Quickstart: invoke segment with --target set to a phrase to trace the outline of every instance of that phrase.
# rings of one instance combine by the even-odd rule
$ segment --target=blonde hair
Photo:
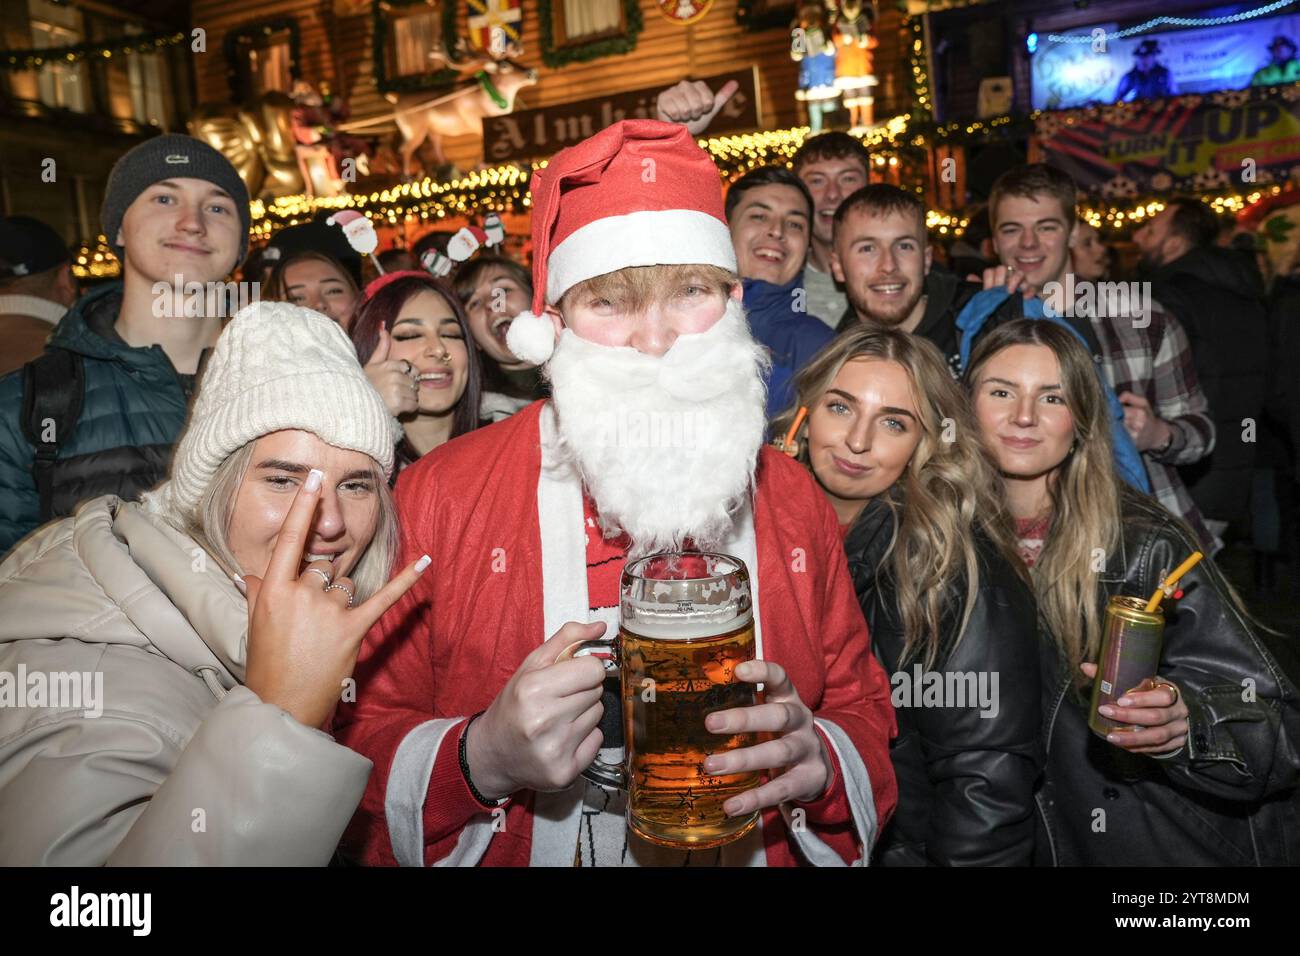
[[[965,586],[957,638],[959,642],[970,620],[979,586],[979,561],[973,535],[977,528],[1007,560],[1010,567],[1022,571],[1014,550],[1009,516],[993,464],[982,441],[967,400],[936,346],[904,331],[858,326],[831,341],[796,377],[797,405],[774,421],[775,432],[784,438],[801,405],[811,410],[831,386],[844,364],[854,359],[873,358],[895,362],[907,372],[918,407],[922,437],[905,470],[886,500],[894,513],[895,531],[886,556],[904,632],[904,647],[900,663],[918,654],[927,668],[933,667],[941,651],[944,602],[948,588],[960,580]],[[811,468],[805,439],[797,459]]]
[[[1030,572],[1041,614],[1077,687],[1084,683],[1078,664],[1096,659],[1099,649],[1103,616],[1099,570],[1095,565],[1095,554],[1110,555],[1119,544],[1121,529],[1121,488],[1114,468],[1110,413],[1091,357],[1073,333],[1050,321],[1017,320],[998,327],[982,339],[971,358],[966,378],[973,391],[978,386],[981,369],[999,352],[1014,345],[1041,345],[1051,350],[1060,365],[1062,393],[1074,421],[1074,447],[1047,482],[1052,508],[1044,549]]]
[[[691,265],[660,265],[628,267],[585,280],[568,289],[557,304],[562,312],[576,300],[586,297],[607,298],[619,304],[623,309],[634,312],[640,311],[664,294],[674,284],[693,278],[726,296],[739,280],[735,274],[719,266],[705,264]]]
[[[250,464],[257,439],[253,439],[232,453],[222,462],[193,510],[175,508],[167,498],[151,494],[152,503],[164,519],[195,541],[229,576],[243,571],[233,553],[229,539],[236,499]],[[373,537],[349,575],[355,586],[355,601],[359,604],[384,586],[389,578],[398,543],[398,526],[395,507],[383,469],[371,459],[371,476],[377,492],[378,519]]]

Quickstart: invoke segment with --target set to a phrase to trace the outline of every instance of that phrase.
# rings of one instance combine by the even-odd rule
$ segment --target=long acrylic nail
[[[320,489],[323,479],[323,471],[313,468],[310,471],[305,483],[305,489],[309,492],[314,492]]]

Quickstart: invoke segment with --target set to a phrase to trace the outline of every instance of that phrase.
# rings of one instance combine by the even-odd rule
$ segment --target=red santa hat
[[[362,214],[354,210],[341,210],[329,216],[326,221],[328,225],[337,225],[345,230],[354,223],[365,218]]]
[[[735,272],[738,266],[725,218],[719,170],[683,125],[652,120],[624,120],[555,155],[546,168],[534,174],[531,186],[534,296],[531,310],[515,318],[506,337],[509,349],[519,358],[539,365],[549,359],[555,344],[554,325],[544,313],[546,304],[556,304],[567,290],[586,280],[628,267],[679,264],[710,264]]]
[[[354,250],[363,254],[373,253],[377,247],[378,237],[370,220],[362,214],[354,210],[340,210],[327,218],[327,224],[341,227],[350,245]]]
[[[448,257],[458,262],[462,262],[469,258],[475,251],[487,242],[487,235],[484,230],[476,226],[469,226],[461,228],[448,242],[447,251]]]

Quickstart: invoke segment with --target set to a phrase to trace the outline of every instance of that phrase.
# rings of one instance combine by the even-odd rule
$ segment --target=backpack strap
[[[24,436],[36,451],[32,470],[40,502],[40,521],[45,522],[53,517],[53,473],[59,447],[69,443],[75,430],[83,403],[85,383],[83,361],[80,355],[62,348],[51,347],[23,367],[23,404],[21,423]]]

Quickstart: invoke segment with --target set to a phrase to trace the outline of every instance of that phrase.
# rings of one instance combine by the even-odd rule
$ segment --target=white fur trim
[[[584,517],[581,484],[571,465],[557,454],[558,439],[553,406],[548,402],[541,411],[538,427],[542,458],[537,491],[537,508],[542,554],[543,639],[555,633],[567,622],[589,620]],[[566,790],[535,794],[530,866],[572,866],[579,833],[586,781],[581,776]],[[522,321],[516,319],[511,331]]]
[[[394,856],[400,866],[424,866],[423,814],[432,770],[442,745],[456,746],[458,741],[447,736],[464,718],[432,719],[415,727],[402,739],[392,760],[385,797],[385,815]],[[449,854],[436,862],[435,867],[475,866],[485,854],[492,837],[494,818],[485,810],[462,827],[455,846]]]
[[[513,320],[507,333],[507,347],[518,359],[540,366],[550,358],[555,346],[555,331],[552,319],[544,314],[539,316],[529,310],[520,314]]]
[[[878,823],[873,795],[866,766],[848,735],[833,721],[815,717],[813,722],[826,736],[838,760],[842,778],[859,842],[860,855],[848,866],[866,867],[877,835]],[[828,845],[802,820],[796,824],[790,804],[781,804],[780,809],[788,829],[800,850],[812,865],[837,867],[846,865],[839,854]]]
[[[585,280],[629,267],[678,264],[710,264],[736,272],[737,263],[729,229],[722,221],[706,213],[689,209],[645,210],[596,220],[578,229],[551,251],[546,264],[547,278],[547,303],[557,303],[565,291]]]

